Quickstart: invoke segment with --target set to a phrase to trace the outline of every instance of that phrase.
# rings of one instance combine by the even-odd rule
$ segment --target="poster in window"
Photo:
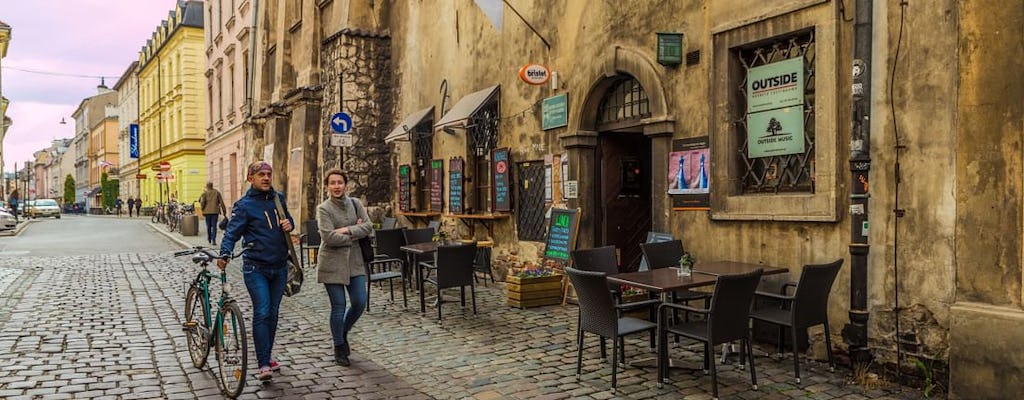
[[[511,211],[512,203],[510,188],[511,177],[510,179],[511,170],[510,149],[508,148],[492,149],[491,160],[492,158],[492,191],[494,211]]]
[[[562,156],[561,159],[561,177],[562,187],[563,201],[567,201],[568,199],[572,198],[576,198],[574,194],[571,198],[569,192],[570,192],[569,183],[569,169],[568,156]]]
[[[430,202],[429,209],[433,212],[441,212],[444,204],[443,199],[443,175],[444,173],[443,160],[438,159],[430,161],[430,167],[429,171],[430,175]]]
[[[674,140],[672,145],[673,151],[669,153],[668,162],[668,193],[673,196],[674,208],[701,209],[709,209],[710,205],[709,199],[711,170],[708,136],[695,138]]]
[[[411,168],[409,164],[399,166],[398,192],[399,194],[399,210],[403,212],[409,212],[411,202],[410,195],[410,180]]]
[[[460,214],[464,212],[463,207],[463,194],[464,172],[464,160],[460,157],[450,159],[449,164],[449,212],[455,214]]]

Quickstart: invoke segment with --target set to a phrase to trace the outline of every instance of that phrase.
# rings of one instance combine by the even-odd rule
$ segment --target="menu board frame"
[[[575,248],[578,237],[580,218],[580,208],[569,209],[552,207],[550,210],[550,217],[548,220],[548,227],[545,233],[543,258],[561,263],[567,266],[571,266],[571,253]],[[564,244],[564,253],[553,249],[552,243],[553,239],[552,232],[555,232],[560,235],[567,234],[569,237],[558,241]],[[569,232],[561,232],[566,229]]]
[[[496,148],[491,151],[491,182],[492,184],[491,195],[493,210],[500,212],[511,212],[513,203],[511,187],[512,182],[512,164],[510,148],[506,147],[504,148]],[[504,194],[503,199],[500,194]]]
[[[406,212],[410,211],[411,201],[411,177],[412,169],[410,164],[401,164],[398,169],[398,180],[397,180],[399,199],[398,197],[399,209],[402,212]],[[403,169],[405,173],[403,174]]]
[[[454,157],[449,160],[449,196],[448,198],[449,212],[453,214],[460,214],[464,212],[464,185],[465,179],[464,172],[465,162],[463,158],[459,157]]]
[[[440,159],[431,159],[428,170],[430,177],[430,187],[429,210],[431,212],[442,212],[444,205],[444,160]]]

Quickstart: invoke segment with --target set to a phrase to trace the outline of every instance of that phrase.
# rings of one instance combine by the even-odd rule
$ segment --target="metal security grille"
[[[815,113],[815,37],[813,29],[744,48],[735,49],[734,53],[742,68],[742,76],[738,77],[737,102],[733,121],[739,145],[737,152],[741,173],[740,186],[743,193],[814,192],[814,164],[815,142],[814,117]],[[752,68],[802,56],[804,57],[804,134],[805,148],[803,153],[755,158],[749,158],[748,154],[746,108],[748,71]]]
[[[622,79],[612,85],[601,100],[598,111],[598,125],[623,122],[635,120],[650,116],[648,96],[639,82],[631,76],[622,76]]]
[[[544,231],[545,208],[544,199],[544,162],[518,163],[517,168],[516,198],[519,204],[516,212],[517,232],[519,240],[534,241],[544,241]]]
[[[413,128],[411,132],[414,150],[414,156],[416,160],[423,160],[430,161],[433,157],[433,131],[431,128],[432,124],[432,120],[426,120]]]
[[[474,190],[467,202],[467,207],[474,212],[485,212],[491,209],[490,155],[490,151],[496,147],[498,139],[499,117],[499,102],[495,99],[482,107],[470,117],[471,122],[467,128],[468,143],[470,156],[468,159],[471,164],[468,169],[474,171],[472,178]]]

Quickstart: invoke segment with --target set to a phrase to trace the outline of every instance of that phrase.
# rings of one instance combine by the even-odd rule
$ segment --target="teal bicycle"
[[[215,315],[211,315],[210,281],[216,276],[208,268],[210,262],[222,258],[207,248],[198,246],[194,248],[174,253],[175,257],[192,255],[191,261],[203,267],[186,290],[183,329],[186,333],[189,352],[194,366],[201,369],[206,365],[211,346],[215,348],[217,364],[215,374],[222,393],[229,398],[235,398],[240,395],[245,385],[248,359],[248,345],[244,321],[240,309],[235,300],[230,297],[230,285],[227,281],[226,271],[220,271],[221,294],[216,304],[217,310]],[[248,246],[228,258],[236,258],[252,246]]]

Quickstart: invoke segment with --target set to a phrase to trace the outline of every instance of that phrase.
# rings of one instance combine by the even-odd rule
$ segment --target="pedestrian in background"
[[[317,259],[317,278],[319,283],[323,283],[327,291],[331,307],[329,322],[332,334],[335,361],[342,366],[349,366],[350,347],[348,334],[366,307],[368,290],[366,268],[357,240],[369,236],[374,230],[365,209],[357,200],[346,195],[347,174],[338,169],[331,169],[326,174],[324,182],[329,198],[317,206],[317,219],[318,229],[322,238]],[[346,291],[352,306],[346,309]]]
[[[20,195],[18,189],[14,189],[8,196],[8,202],[11,208],[13,214],[17,223],[19,219],[18,209],[20,200]]]
[[[115,206],[117,215],[119,217],[121,216],[122,210],[124,204],[121,198],[117,198],[115,202]]]
[[[130,196],[127,200],[126,202],[128,213],[130,219],[133,215],[133,209],[135,201],[134,198]]]
[[[212,182],[207,182],[205,191],[199,199],[201,213],[204,214],[209,244],[216,245],[217,225],[218,217],[222,214],[226,215],[226,208],[221,193],[214,188]]]
[[[272,167],[264,161],[258,161],[248,165],[247,178],[252,187],[232,206],[232,214],[222,240],[220,252],[222,258],[217,261],[218,268],[224,269],[238,240],[242,239],[245,244],[255,244],[243,253],[242,270],[245,284],[251,299],[253,311],[252,333],[258,366],[257,378],[263,381],[271,380],[279,365],[271,356],[278,323],[278,313],[288,277],[289,251],[282,232],[292,232],[293,220],[286,207],[284,196],[274,191],[271,186]],[[278,214],[274,196],[278,198],[285,215]]]
[[[136,215],[137,217],[141,217],[141,206],[142,202],[141,197],[140,199],[136,199],[135,205],[136,211]]]

